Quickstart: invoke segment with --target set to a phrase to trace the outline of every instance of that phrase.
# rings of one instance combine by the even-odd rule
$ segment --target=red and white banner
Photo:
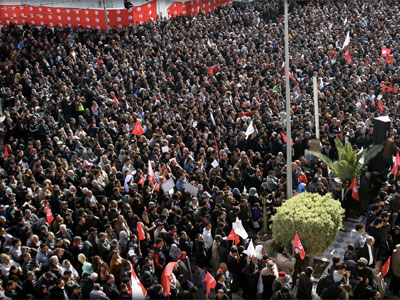
[[[106,26],[104,10],[100,9],[87,9],[59,7],[34,6],[26,5],[13,6],[8,5],[0,5],[0,24],[15,23],[13,24],[22,25],[26,23],[30,25],[56,27],[54,26],[65,27],[79,27],[105,30]],[[154,0],[143,5],[133,7],[129,9],[107,9],[107,15],[108,23],[111,28],[122,28],[131,24],[144,23],[157,19],[157,2]]]
[[[175,2],[169,6],[168,11],[168,17],[172,17],[181,16],[195,15],[201,12],[205,13],[209,13],[215,10],[217,7],[231,3],[234,0],[196,0],[192,1],[180,2]]]
[[[106,25],[104,11],[103,9],[95,9],[56,7],[25,5],[0,5],[0,25],[11,23],[19,25],[27,24],[36,26],[63,27],[79,27],[106,30]],[[108,23],[111,28],[121,28],[135,24],[145,23],[157,19],[157,0],[154,0],[139,6],[135,6],[129,9],[107,9],[107,15]],[[231,3],[234,0],[193,0],[195,1],[175,2],[168,7],[168,17],[195,15],[201,12],[208,13],[214,11],[217,7]]]

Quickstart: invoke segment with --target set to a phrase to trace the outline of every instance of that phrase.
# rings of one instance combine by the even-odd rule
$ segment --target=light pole
[[[285,76],[286,98],[286,135],[287,139],[286,144],[287,156],[286,154],[287,168],[286,180],[287,188],[287,199],[290,199],[292,196],[292,157],[291,134],[291,115],[290,104],[291,106],[290,99],[290,87],[289,76],[290,72],[289,63],[289,49],[288,26],[288,21],[289,23],[288,14],[288,5],[287,0],[284,0],[284,9],[285,27],[284,25],[285,35],[284,37],[285,41],[285,66],[286,72]]]
[[[107,34],[109,31],[108,19],[106,5],[106,0],[103,0],[103,6],[105,18],[106,30]]]

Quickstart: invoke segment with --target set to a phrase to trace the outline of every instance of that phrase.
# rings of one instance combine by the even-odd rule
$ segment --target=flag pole
[[[314,126],[315,124],[316,139],[318,140],[320,139],[319,124],[319,109],[318,104],[319,106],[318,99],[318,91],[317,82],[317,78],[315,75],[313,78],[314,102],[314,107],[315,119]]]
[[[290,72],[289,63],[289,50],[288,27],[288,5],[287,0],[284,0],[285,27],[285,66],[287,71],[285,76],[286,96],[286,133],[287,139],[286,143],[287,161],[287,172],[286,176],[287,192],[287,199],[290,199],[292,196],[292,160],[291,133],[291,129],[290,98],[290,87],[289,76]]]

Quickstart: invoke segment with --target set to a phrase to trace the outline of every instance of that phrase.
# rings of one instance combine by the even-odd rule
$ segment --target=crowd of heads
[[[225,300],[244,287],[242,297],[252,299],[258,296],[289,298],[299,275],[300,297],[307,297],[312,271],[295,259],[297,252],[282,250],[277,264],[266,254],[256,233],[265,225],[269,229],[270,217],[286,201],[286,119],[284,73],[284,22],[282,2],[278,1],[256,1],[247,5],[233,4],[218,8],[212,13],[161,20],[105,32],[91,29],[2,25],[0,37],[0,84],[4,118],[0,143],[0,193],[1,291],[8,298],[130,299],[132,266],[152,300],[167,297],[160,280],[167,262],[178,262],[171,277],[171,298],[195,298],[207,291],[204,280],[208,269],[218,281],[214,297]],[[312,76],[318,77],[320,139],[323,153],[335,160],[338,156],[335,139],[352,143],[355,152],[372,144],[373,118],[384,115],[390,116],[392,126],[388,137],[398,143],[400,97],[398,67],[399,5],[390,1],[355,1],[325,1],[303,4],[290,2],[289,12],[290,67],[286,71],[290,76],[290,116],[293,142],[292,189],[294,194],[306,191],[324,194],[330,192],[347,207],[355,203],[348,192],[348,184],[336,182],[324,163],[310,154],[310,141],[316,137]],[[396,177],[392,175],[390,184],[365,180],[365,186],[373,188],[366,203],[380,206],[383,220],[390,225],[380,247],[388,240],[398,222]],[[246,254],[247,240],[235,245],[226,239],[238,218],[253,240],[258,255],[250,257]],[[334,269],[331,292],[348,293],[347,281]],[[391,63],[381,56],[381,47],[391,49]],[[131,133],[138,121],[145,132],[141,136]],[[396,244],[389,243],[381,257],[388,257]],[[348,32],[351,39],[345,50],[341,47]],[[144,240],[138,229],[139,221],[143,228]],[[249,126],[254,126],[254,133],[247,134]],[[173,189],[164,190],[173,181]]]

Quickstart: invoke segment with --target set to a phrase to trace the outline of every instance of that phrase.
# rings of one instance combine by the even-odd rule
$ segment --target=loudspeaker
[[[128,0],[124,0],[124,7],[127,9],[129,9],[133,7],[133,4]]]
[[[387,139],[387,135],[389,130],[390,130],[391,122],[389,117],[387,116],[384,116],[380,117],[374,118],[373,123],[373,143],[376,144],[380,144]]]

